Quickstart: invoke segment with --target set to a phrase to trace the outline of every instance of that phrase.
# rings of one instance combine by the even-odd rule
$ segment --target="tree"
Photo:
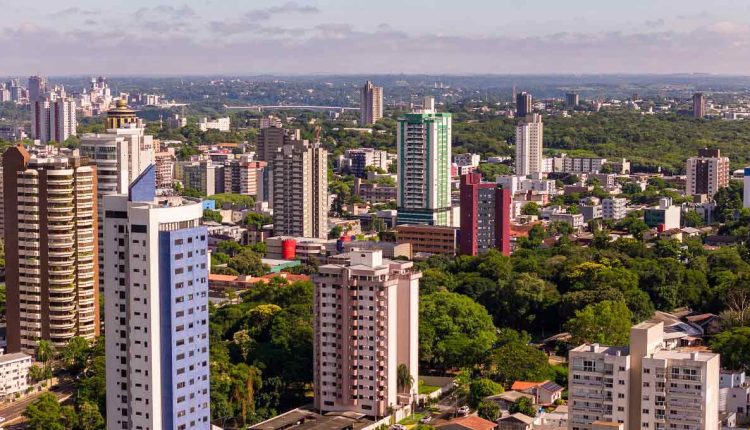
[[[704,222],[703,217],[694,210],[690,210],[682,214],[682,219],[684,227],[699,227],[703,226]]]
[[[77,416],[78,420],[77,430],[102,430],[106,429],[106,423],[97,406],[93,403],[85,401],[80,405]]]
[[[67,370],[73,373],[77,373],[83,370],[85,366],[89,351],[89,342],[84,337],[76,336],[71,339],[61,352],[61,356],[63,363]]]
[[[536,410],[534,407],[532,400],[527,397],[521,397],[514,403],[510,405],[509,410],[511,414],[517,413],[521,413],[532,418],[536,416]]]
[[[750,327],[737,327],[720,333],[714,336],[710,344],[713,351],[720,354],[722,367],[734,370],[750,370]]]
[[[483,401],[478,404],[477,410],[478,416],[489,421],[496,422],[500,418],[501,412],[500,406],[497,403],[489,401]]]
[[[495,337],[495,330],[492,321],[485,308],[467,297],[451,292],[440,291],[422,297],[420,301],[419,331],[420,343],[420,360],[428,366],[433,367],[447,368],[473,366],[483,362],[493,344]]]
[[[411,389],[414,383],[414,379],[409,369],[406,364],[402,363],[397,366],[397,384],[400,392],[404,393]]]
[[[235,270],[242,275],[261,276],[267,273],[270,269],[267,265],[262,262],[260,255],[249,249],[245,249],[229,261],[228,266],[231,269]]]
[[[37,359],[41,362],[47,365],[49,361],[53,358],[55,352],[54,347],[50,341],[42,339],[38,341],[37,348]]]
[[[632,314],[623,301],[612,301],[606,300],[601,302],[589,305],[582,310],[575,312],[575,316],[568,321],[565,328],[571,333],[573,344],[588,343],[599,343],[607,345],[619,346],[628,344],[630,327],[632,323]]]
[[[545,353],[533,346],[529,345],[529,338],[527,334],[518,332],[508,329],[503,329],[498,337],[499,347],[492,352],[490,359],[489,373],[492,379],[499,382],[507,387],[517,380],[542,381],[551,377],[552,371]]]
[[[30,430],[67,430],[62,418],[62,408],[58,401],[56,396],[50,393],[44,393],[35,401],[28,406],[22,415],[27,419],[26,428]]]
[[[537,203],[533,202],[529,202],[522,207],[521,212],[524,215],[534,215],[538,216],[540,213],[539,206]]]
[[[468,403],[473,408],[477,408],[485,397],[486,397],[502,393],[504,391],[502,385],[499,384],[487,378],[482,378],[478,379],[472,380],[469,386],[469,394]]]
[[[204,209],[203,211],[203,215],[202,217],[203,221],[211,221],[219,223],[221,223],[223,219],[221,213],[218,211],[208,209]]]

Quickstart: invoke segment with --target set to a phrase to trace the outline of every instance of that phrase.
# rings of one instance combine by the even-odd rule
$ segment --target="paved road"
[[[0,406],[0,417],[6,418],[2,425],[6,428],[15,428],[7,426],[24,421],[22,415],[27,406],[36,400],[43,392],[37,392],[19,401],[9,404]],[[55,395],[61,403],[70,398],[73,392],[73,383],[63,383],[52,387],[50,391]]]

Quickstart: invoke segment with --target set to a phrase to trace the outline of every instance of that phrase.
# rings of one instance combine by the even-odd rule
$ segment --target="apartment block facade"
[[[320,266],[318,274],[314,276],[314,384],[315,408],[324,411],[352,411],[375,417],[387,416],[389,406],[411,403],[417,392],[418,370],[418,308],[419,292],[418,281],[422,274],[413,270],[413,263],[383,259],[381,250],[354,250],[347,255],[338,257],[340,263]],[[410,387],[398,387],[397,370],[400,365],[406,366],[415,383]]]
[[[630,347],[611,347],[585,344],[570,351],[569,421],[568,428],[572,430],[593,430],[597,423],[605,422],[622,424],[625,430],[719,430],[719,355],[708,352],[687,352],[670,347],[665,341],[664,322],[648,320],[631,328]]]
[[[202,206],[200,202],[184,200],[180,197],[155,197],[155,168],[151,166],[132,184],[127,195],[105,196],[104,257],[106,338],[107,429],[177,430],[196,429],[210,429],[210,409],[208,348],[208,240],[206,228],[201,226]]]
[[[77,122],[76,113],[76,104],[74,100],[70,99],[60,98],[56,100],[52,100],[48,98],[42,98],[31,103],[31,134],[33,139],[37,139],[42,143],[47,143],[53,141],[61,143],[70,137],[76,135]]]
[[[516,149],[515,174],[521,176],[525,176],[543,172],[542,160],[543,154],[543,125],[541,115],[534,113],[526,116],[516,127]]]
[[[408,224],[451,225],[451,136],[452,118],[450,113],[437,113],[434,108],[434,100],[427,98],[424,109],[404,115],[398,119],[397,138],[398,162],[398,224]]]
[[[496,249],[504,255],[510,255],[510,205],[512,196],[510,191],[495,183],[482,183],[480,173],[470,173],[461,177],[460,190],[461,225],[460,252],[465,255],[477,255],[492,249]]]
[[[9,148],[3,155],[3,184],[6,263],[7,312],[7,352],[22,352],[33,354],[40,339],[50,340],[55,348],[63,348],[72,337],[79,336],[92,340],[99,334],[97,216],[96,184],[97,180],[96,168],[77,157],[33,158],[22,145]]]
[[[376,123],[383,115],[383,91],[382,87],[374,86],[371,81],[367,81],[364,86],[360,88],[360,125],[363,126]]]
[[[722,157],[719,149],[700,149],[697,157],[692,157],[687,160],[686,165],[687,180],[686,181],[686,195],[696,195],[705,194],[712,198],[718,191],[718,190],[729,185],[729,179],[731,175],[729,157]]]
[[[312,238],[328,238],[328,202],[327,151],[318,144],[312,144],[306,141],[295,141],[291,144],[285,145],[277,152],[272,164],[272,179],[274,234]]]
[[[602,200],[602,218],[606,220],[619,220],[625,218],[627,213],[626,208],[628,201],[626,198],[606,198]]]
[[[249,155],[242,155],[239,159],[231,160],[225,163],[224,167],[225,171],[224,178],[225,182],[224,187],[225,192],[239,194],[257,196],[261,196],[258,200],[263,200],[262,196],[264,188],[263,183],[264,182],[263,173],[267,163],[262,161],[253,161]]]

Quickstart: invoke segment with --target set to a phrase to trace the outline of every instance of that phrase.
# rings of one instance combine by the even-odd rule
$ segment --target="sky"
[[[0,0],[0,76],[39,74],[48,75],[138,75],[373,74],[573,74],[626,73],[701,73],[750,75],[750,0],[367,0],[128,0]]]

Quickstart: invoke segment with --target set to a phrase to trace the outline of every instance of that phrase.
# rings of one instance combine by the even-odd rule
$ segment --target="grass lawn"
[[[425,413],[416,413],[414,414],[403,419],[403,420],[399,421],[399,424],[404,425],[414,425],[418,424],[420,419],[424,417]]]
[[[429,394],[440,389],[440,388],[441,387],[428,385],[420,384],[418,390],[418,394],[420,394],[424,395]]]

